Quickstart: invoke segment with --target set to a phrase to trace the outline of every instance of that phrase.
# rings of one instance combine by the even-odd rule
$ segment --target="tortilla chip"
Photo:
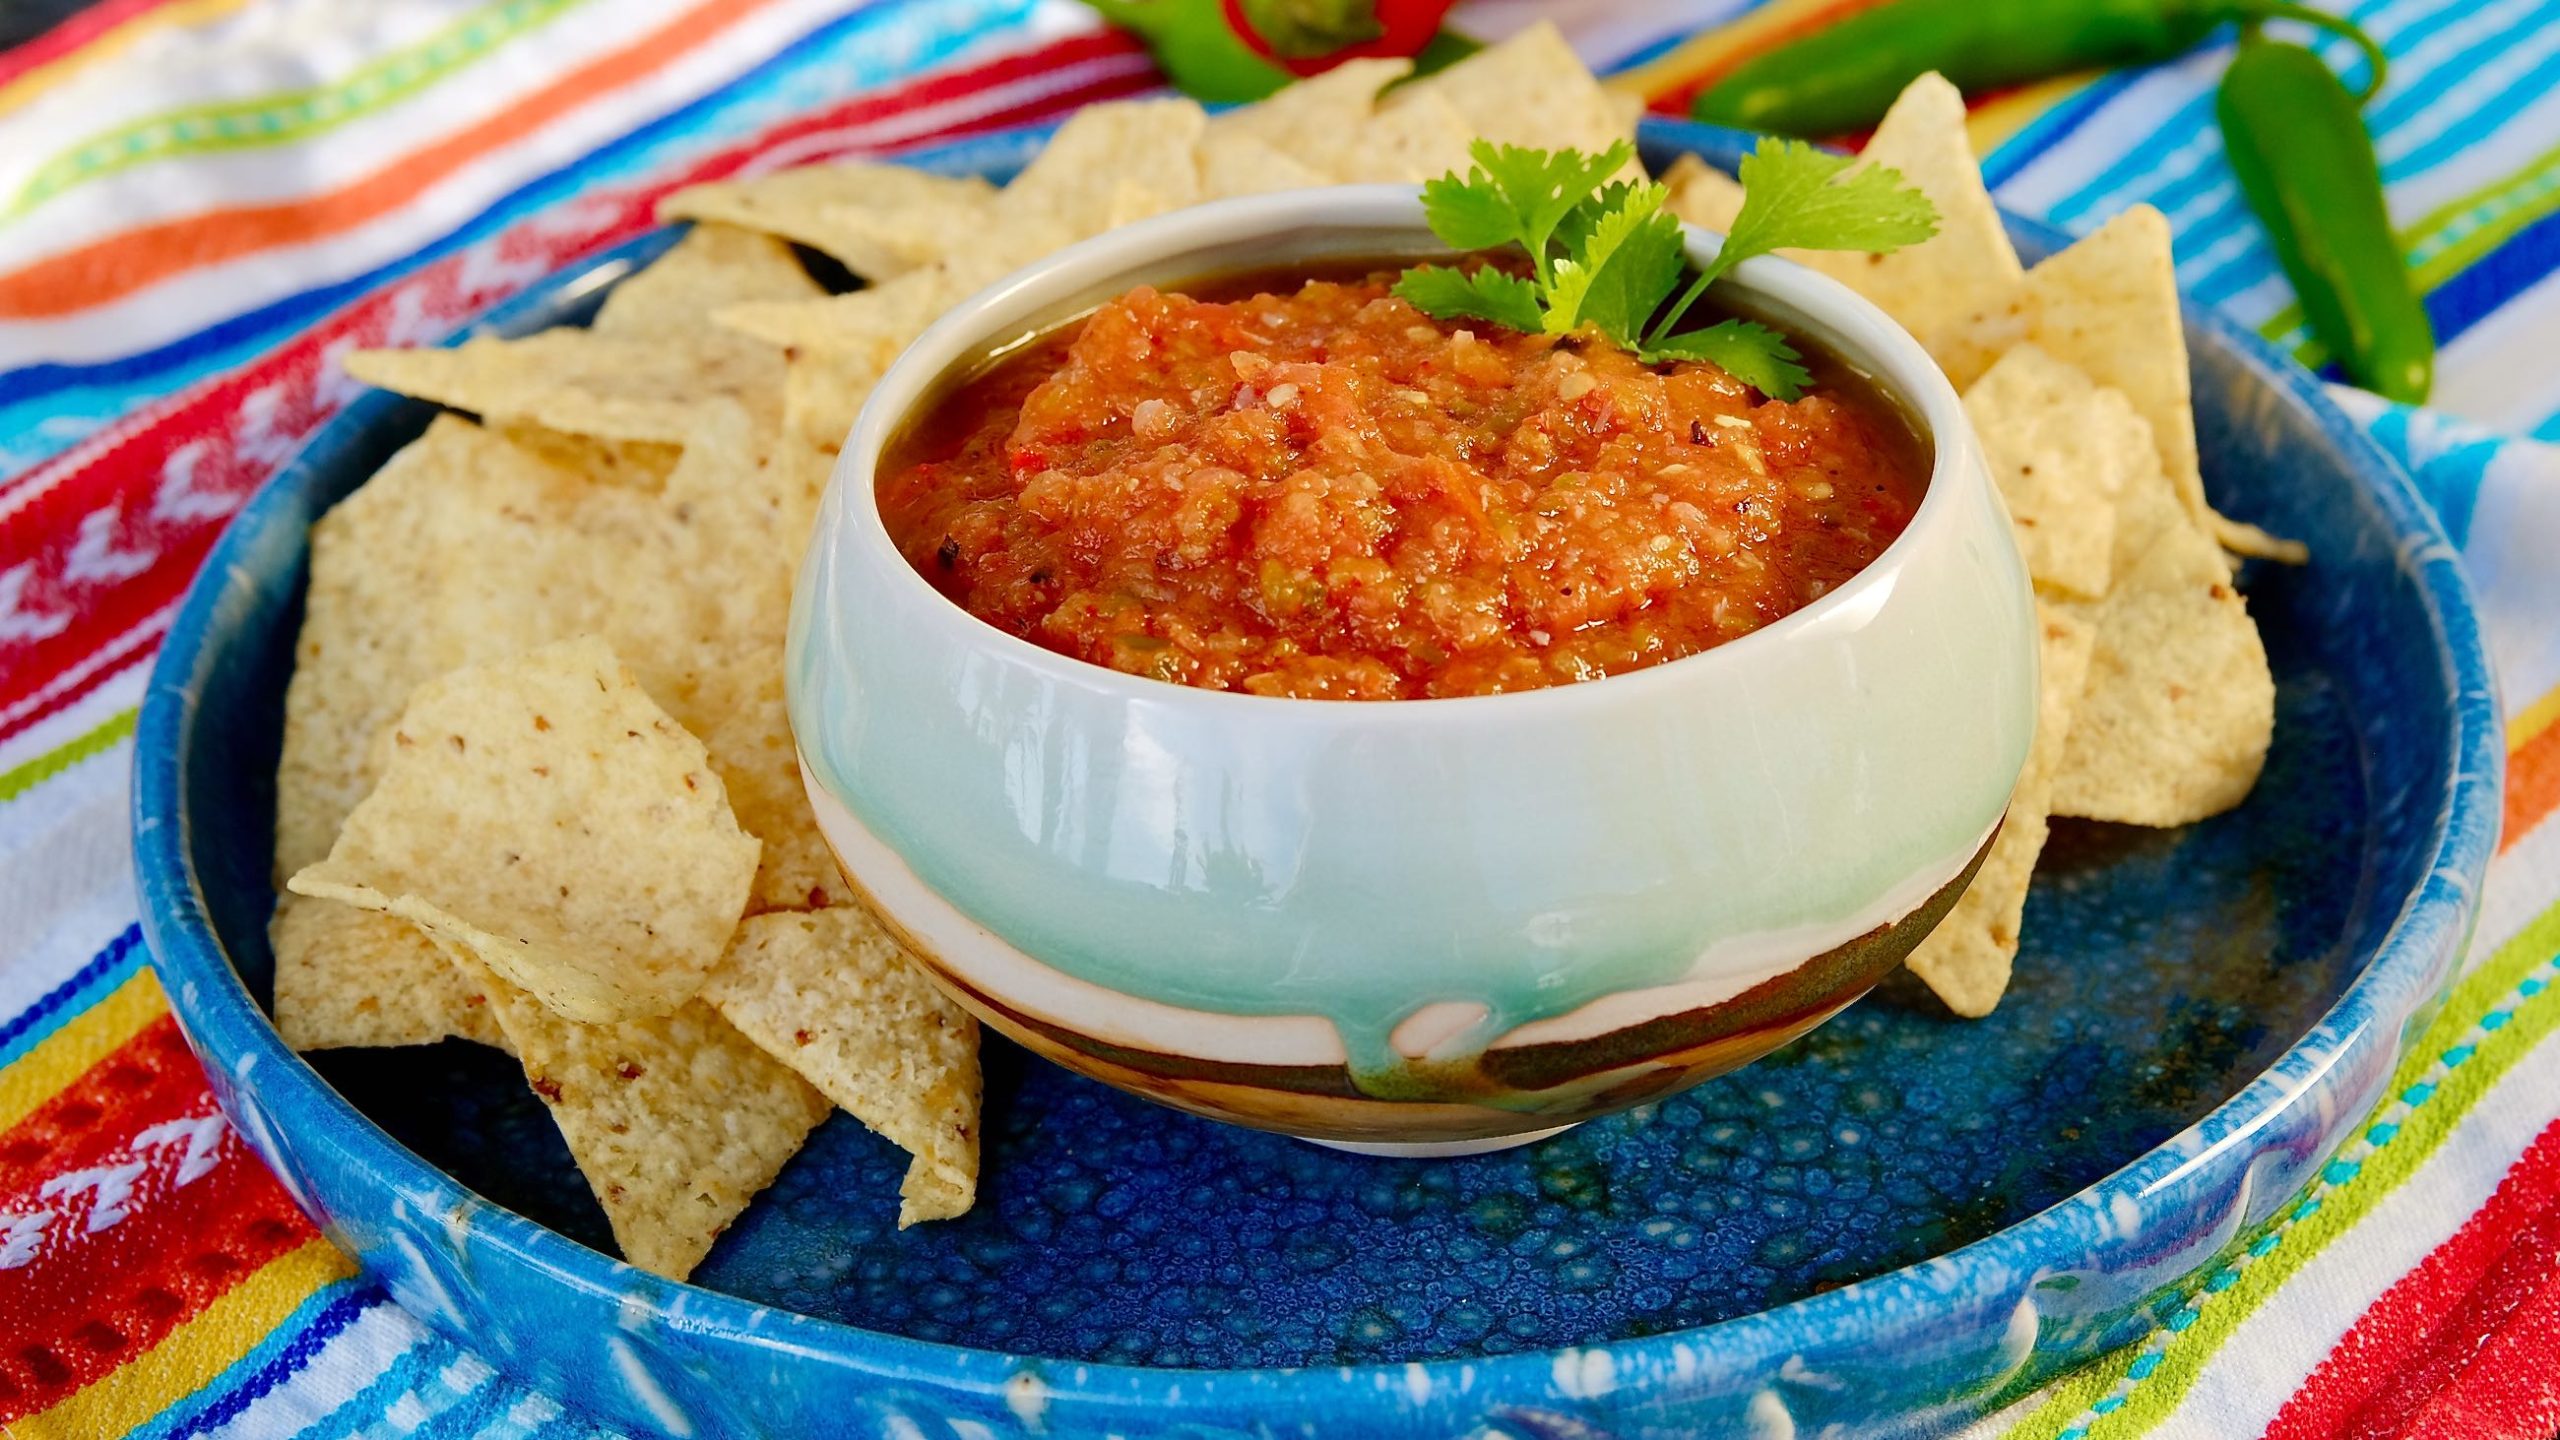
[[[1957,351],[1972,338],[1984,315],[2014,303],[2025,276],[1983,179],[1966,131],[1964,98],[1942,77],[1932,72],[1915,79],[1899,96],[1860,155],[1860,166],[1889,166],[1931,199],[1939,218],[1939,232],[1928,241],[1887,255],[1852,254],[1839,277],[1912,332],[1934,354]]]
[[[2102,384],[2123,391],[2150,426],[2174,492],[2201,526],[2209,513],[2202,490],[2191,404],[2189,370],[2167,222],[2155,208],[2140,204],[2115,216],[2098,230],[2039,264],[2028,276],[2028,340]]]
[[[555,430],[613,440],[681,442],[702,401],[723,398],[776,414],[782,361],[773,350],[704,327],[687,346],[576,329],[553,329],[520,340],[474,339],[454,348],[355,351],[344,357],[347,374],[366,383],[500,420],[527,420]]]
[[[698,990],[742,914],[755,873],[758,843],[739,829],[702,745],[654,703],[601,640],[586,638],[542,647],[510,661],[460,670],[421,687],[375,748],[388,754],[374,788],[349,816],[328,858],[291,876],[292,890],[399,915],[469,952],[567,1017],[592,1023],[668,1013]]]
[[[1380,109],[1389,110],[1437,96],[1448,100],[1471,133],[1501,144],[1548,149],[1571,148],[1594,154],[1619,141],[1633,139],[1633,118],[1617,97],[1603,88],[1550,21],[1541,20],[1506,40],[1475,53],[1447,69],[1415,81],[1390,95]]]
[[[2232,519],[2217,512],[2209,512],[2209,525],[2214,538],[2225,550],[2241,556],[2269,559],[2288,565],[2303,565],[2309,563],[2310,551],[2304,542],[2277,536],[2255,525]]]
[[[273,1012],[280,1035],[295,1050],[423,1045],[454,1036],[505,1049],[508,1044],[482,993],[469,986],[424,932],[405,920],[331,901],[285,892],[269,925],[275,958]]]
[[[2261,639],[2219,546],[2192,518],[2157,465],[2142,457],[2119,495],[2112,587],[2105,599],[2081,609],[2098,631],[2088,684],[2054,788],[2052,808],[2056,814],[2153,826],[2178,826],[2208,817],[2240,804],[2255,783],[2272,737],[2274,688]]]
[[[914,1157],[901,1190],[900,1226],[963,1215],[974,1202],[979,1156],[980,1081],[978,1024],[943,992],[858,903],[809,913],[761,915],[742,924],[727,957],[704,991],[704,998],[743,1033],[818,1087],[828,1098]]]
[[[663,256],[616,286],[603,302],[592,327],[597,334],[626,339],[642,338],[689,346],[700,338],[708,315],[730,304],[817,298],[823,293],[785,243],[766,235],[712,223],[697,224]]]
[[[1964,394],[1964,405],[2006,503],[2029,574],[2041,589],[2075,598],[2097,600],[2109,589],[2119,493],[2130,465],[2152,452],[2148,429],[2121,392],[2096,386],[2085,375],[2028,344],[2013,348]]]
[[[802,243],[836,258],[857,274],[877,282],[930,262],[941,244],[986,224],[996,189],[982,179],[945,177],[904,166],[883,164],[828,164],[786,170],[743,181],[714,182],[677,191],[659,204],[659,217],[719,221]]]
[[[667,1016],[594,1026],[569,1021],[448,946],[447,957],[486,987],[497,1018],[602,1208],[627,1262],[671,1279],[682,1280],[701,1262],[728,1224],[775,1178],[829,1111],[825,1097],[736,1031],[707,1004],[693,1000]]]
[[[1466,118],[1444,94],[1423,92],[1378,109],[1374,117],[1342,133],[1331,147],[1317,145],[1324,153],[1317,167],[1347,183],[1420,183],[1448,173],[1465,174],[1472,163],[1468,151],[1476,133]]]
[[[1404,58],[1366,57],[1348,60],[1316,75],[1296,81],[1262,101],[1225,111],[1207,121],[1204,145],[1237,140],[1257,141],[1318,173],[1337,179],[1329,165],[1342,140],[1365,126],[1376,112],[1379,93],[1388,85],[1410,73],[1412,62]]]
[[[1203,137],[1198,152],[1202,200],[1283,190],[1320,187],[1330,182],[1330,177],[1254,137],[1219,131],[1213,126]]]
[[[1204,132],[1205,114],[1197,103],[1185,98],[1104,102],[1081,108],[1055,133],[1047,145],[1002,192],[995,203],[996,225],[1047,219],[1063,226],[1071,238],[1084,238],[1145,215],[1190,205],[1199,198],[1200,173],[1194,152]]]
[[[683,451],[681,446],[661,441],[614,441],[563,432],[522,420],[500,420],[484,427],[515,446],[594,483],[648,491],[661,490]]]
[[[1976,1018],[1991,1013],[2008,984],[2019,943],[2023,908],[2034,866],[2048,835],[2048,807],[2052,785],[2072,728],[2095,641],[2092,625],[2057,608],[2039,606],[2041,677],[2036,734],[2000,830],[1973,881],[1944,920],[1911,954],[1907,963],[1956,1014]]]

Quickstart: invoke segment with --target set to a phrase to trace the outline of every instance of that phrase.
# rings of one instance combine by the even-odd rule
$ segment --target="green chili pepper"
[[[1969,94],[2078,71],[2161,61],[2193,49],[2219,26],[2275,19],[2302,21],[2352,38],[2371,58],[2377,87],[2384,62],[2380,49],[2349,20],[2288,0],[1892,0],[1742,62],[1692,101],[1696,119],[1741,128],[1819,139],[1873,127],[1909,81],[1934,69]]]
[[[2436,340],[2390,223],[2374,149],[2356,99],[2316,55],[2298,45],[2252,36],[2245,38],[2221,82],[2216,110],[2230,164],[2246,197],[2268,231],[2313,335],[2327,347],[2350,380],[2398,402],[2422,403],[2431,387]]]
[[[1257,100],[1283,88],[1294,77],[1277,63],[1259,53],[1231,28],[1217,0],[1086,0],[1107,21],[1133,33],[1145,43],[1168,78],[1184,93],[1212,103]]]

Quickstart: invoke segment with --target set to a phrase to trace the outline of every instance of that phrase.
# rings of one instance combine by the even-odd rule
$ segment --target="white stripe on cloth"
[[[586,0],[585,7],[560,15],[391,104],[292,142],[204,152],[144,163],[81,184],[0,225],[0,272],[78,249],[104,236],[219,209],[274,203],[329,192],[383,169],[387,160],[418,151],[511,110],[527,97],[603,55],[624,48],[693,5],[685,0]],[[0,210],[18,193],[18,177],[0,176]],[[16,124],[0,120],[11,153],[24,144]],[[361,68],[361,57],[344,68]]]
[[[2439,352],[2433,401],[2476,422],[2510,434],[2529,434],[2560,399],[2560,297],[2560,270],[2555,270],[2475,323]],[[2556,568],[2546,561],[2546,573]]]
[[[44,360],[77,364],[147,350],[290,295],[384,265],[461,226],[530,179],[569,165],[642,124],[725,84],[842,10],[841,0],[776,0],[634,83],[605,91],[506,145],[491,150],[371,221],[313,243],[267,248],[221,264],[189,269],[113,302],[56,318],[0,326],[0,368]]]
[[[149,667],[146,662],[132,663],[71,704],[0,743],[0,776],[53,752],[98,728],[120,711],[136,707],[143,693]],[[0,835],[5,835],[8,802],[0,800]]]
[[[2530,1051],[2477,1103],[2415,1173],[2385,1195],[2354,1227],[2338,1234],[2227,1335],[2178,1406],[2149,1433],[2156,1440],[2218,1440],[2260,1433],[2351,1327],[2390,1287],[2454,1234],[2488,1199],[2535,1138],[2560,1115],[2560,1044],[2546,1042]],[[2550,894],[2548,875],[2541,877],[2541,894]]]
[[[8,142],[0,148],[0,198],[13,197],[27,177],[50,158],[86,140],[180,108],[230,102],[318,85],[379,55],[415,44],[482,5],[486,0],[402,0],[396,4],[347,5],[340,0],[260,0],[219,16],[183,25],[162,25],[102,62],[90,63],[0,117]]]
[[[82,762],[0,810],[0,921],[0,1021],[16,1016],[75,973],[132,924],[138,908],[131,872],[127,823],[131,741],[125,741]]]
[[[417,1321],[387,1301],[376,1301],[330,1340],[297,1371],[244,1407],[236,1416],[206,1434],[203,1440],[271,1440],[316,1430],[408,1354],[430,1341]]]

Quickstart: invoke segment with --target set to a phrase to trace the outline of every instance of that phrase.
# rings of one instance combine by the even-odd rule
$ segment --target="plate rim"
[[[990,1397],[1009,1376],[1073,1370],[1077,1384],[1047,1394],[1094,1416],[1167,1404],[1167,1393],[1343,1414],[1466,1390],[1477,1407],[1502,1399],[1596,1400],[1622,1381],[1591,1389],[1595,1376],[1680,1376],[1699,1381],[1769,1371],[1794,1351],[1892,1340],[1896,1323],[1923,1335],[1965,1304],[2004,1304],[2056,1249],[2089,1250],[2071,1234],[2075,1216],[2106,1222],[2122,1204],[2157,1205],[2156,1192],[2307,1103],[2348,1060],[2380,1044],[2394,1069],[2457,967],[2498,828],[2501,765],[2494,684],[2467,579],[2446,533],[2407,475],[2301,366],[2220,313],[2182,301],[2188,330],[2208,332],[2304,407],[2353,461],[2354,477],[2394,530],[2456,702],[2449,782],[2432,820],[2429,867],[2359,971],[2315,1023],[2247,1084],[2164,1142],[2045,1209],[1936,1257],[1752,1314],[1634,1339],[1478,1357],[1333,1367],[1181,1369],[1026,1356],[869,1330],[651,1276],[480,1197],[377,1126],[283,1042],[215,935],[186,847],[186,726],[207,646],[243,556],[303,504],[303,476],[333,467],[336,453],[384,411],[408,401],[369,391],[326,421],[229,521],[189,586],[154,662],[136,728],[131,809],[135,873],[149,950],[227,1115],[308,1212],[319,1213],[286,1145],[230,1090],[255,1074],[261,1105],[300,1112],[308,1139],[363,1167],[385,1214],[406,1209],[533,1268],[548,1279],[698,1337],[791,1350],[888,1384]],[[456,336],[511,329],[622,277],[664,251],[681,229],[663,226],[562,267],[463,328]],[[1028,154],[1050,125],[986,135],[901,160],[949,170],[1002,168]],[[1649,115],[1640,129],[1647,145],[1730,159],[1748,138],[1714,127]],[[2069,236],[2003,209],[2012,233],[2051,248]],[[2154,1295],[2193,1272],[2188,1265],[2151,1287]],[[2364,1110],[2336,1126],[2341,1144]],[[1167,1416],[1200,1407],[1188,1397]]]

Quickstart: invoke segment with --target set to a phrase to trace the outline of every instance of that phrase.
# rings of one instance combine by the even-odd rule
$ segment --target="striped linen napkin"
[[[221,523],[347,394],[328,358],[351,345],[429,340],[579,254],[644,229],[657,194],[752,165],[887,152],[1032,120],[1157,83],[1145,58],[1055,0],[657,0],[102,0],[0,58],[0,1068],[0,1427],[14,1438],[608,1434],[411,1320],[319,1237],[220,1119],[146,966],[126,856],[125,786],[135,702],[169,611]],[[2206,1278],[2160,1332],[1974,1427],[1972,1437],[2551,1435],[2560,1421],[2560,973],[2560,448],[2560,373],[2560,9],[2546,0],[2368,0],[2353,13],[2393,51],[2393,83],[2371,111],[2402,229],[2443,341],[2439,413],[2346,398],[2437,506],[2476,580],[2510,710],[2507,818],[2467,978],[2409,1059],[2395,1098],[2272,1235]],[[2078,230],[2135,201],[2159,205],[2178,229],[2181,284],[2286,345],[2302,341],[2289,294],[2223,163],[2209,112],[2216,53],[2157,68],[2029,88],[1978,107],[1974,134],[2004,202]],[[1551,13],[1592,59],[1652,96],[1675,96],[1743,48],[1861,0],[1477,1],[1458,19],[1484,35]]]

